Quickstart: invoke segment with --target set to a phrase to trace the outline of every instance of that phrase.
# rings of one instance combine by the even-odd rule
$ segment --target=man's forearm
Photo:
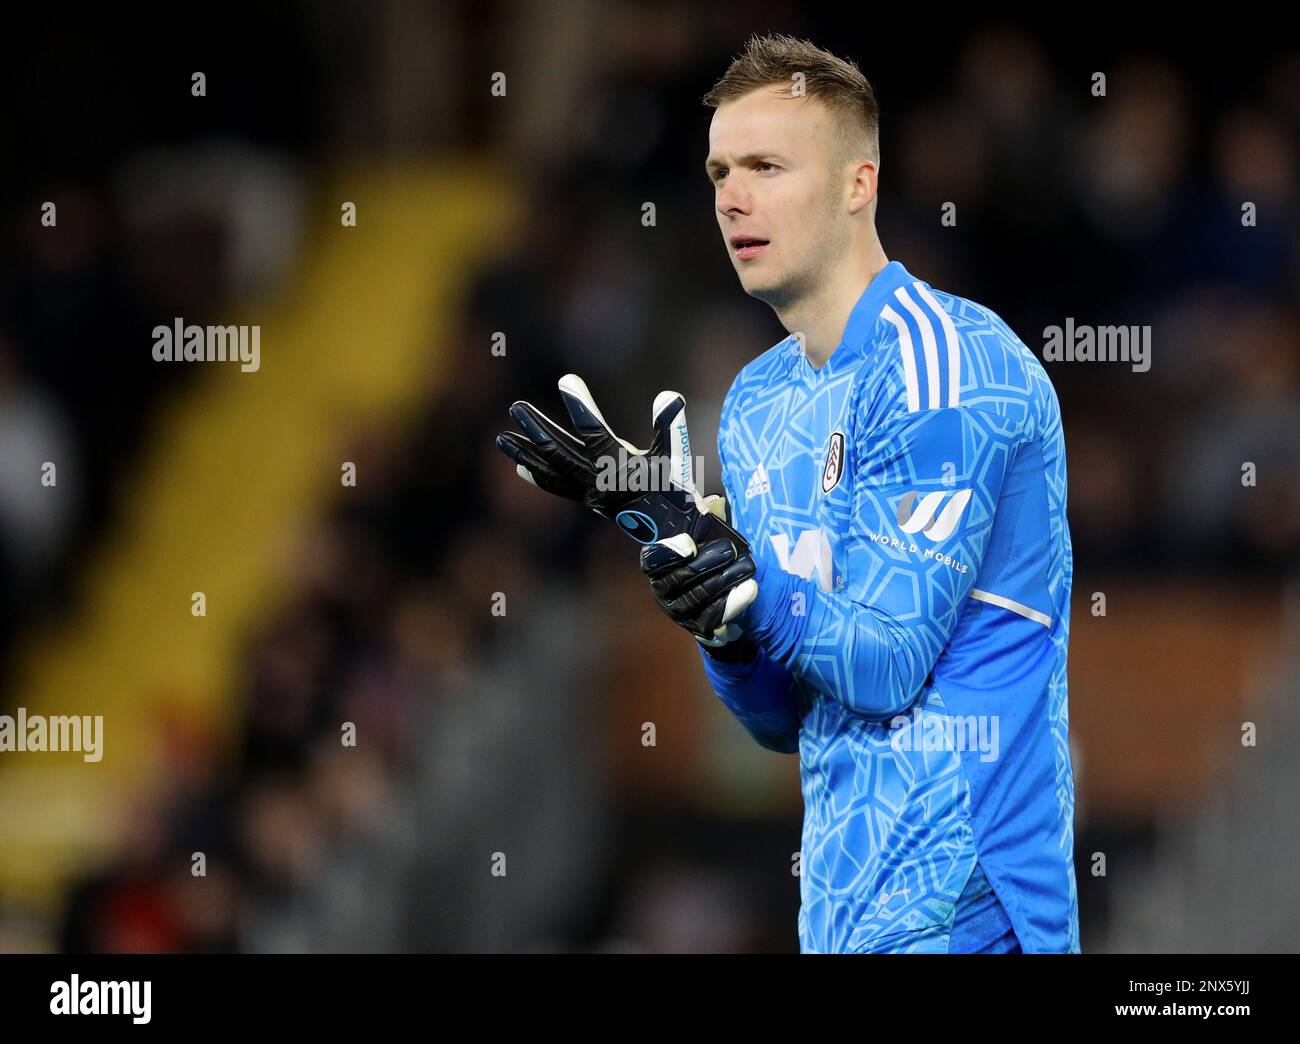
[[[728,663],[715,658],[703,646],[699,646],[705,672],[715,692],[723,703],[762,747],[782,753],[797,753],[801,718],[793,687],[791,673],[756,647],[753,659],[745,663]]]
[[[776,666],[807,682],[856,713],[873,720],[885,720],[905,710],[917,696],[929,671],[922,650],[898,638],[869,608],[821,590],[815,583],[759,562],[759,596],[738,623]]]

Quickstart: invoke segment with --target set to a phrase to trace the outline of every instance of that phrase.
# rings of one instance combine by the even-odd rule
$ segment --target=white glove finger
[[[661,539],[655,542],[671,549],[683,559],[691,559],[697,552],[697,547],[693,539],[688,533],[682,532],[668,538]]]
[[[702,502],[702,510],[713,515],[723,521],[727,521],[726,501],[724,497],[717,494],[713,494],[704,498]]]
[[[729,624],[741,615],[753,602],[757,596],[758,586],[754,579],[750,578],[730,590],[728,594],[722,618],[722,624]]]
[[[579,433],[584,437],[594,429],[594,425],[598,424],[607,434],[631,453],[644,455],[645,451],[638,448],[613,433],[594,400],[584,381],[575,374],[569,373],[560,378],[558,386],[571,418]]]
[[[668,389],[659,393],[652,406],[652,424],[655,432],[651,452],[666,453],[670,461],[670,480],[674,486],[690,494],[698,510],[704,513],[706,509],[703,498],[696,486],[684,397],[679,393]]]
[[[717,648],[737,640],[744,634],[737,625],[733,623],[716,628],[714,632],[714,636],[710,639],[696,638],[700,643],[713,648]]]

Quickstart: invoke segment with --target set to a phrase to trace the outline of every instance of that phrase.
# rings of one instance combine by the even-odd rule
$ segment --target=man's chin
[[[780,285],[769,279],[746,278],[742,276],[740,281],[743,288],[748,295],[769,304],[780,299]]]
[[[747,292],[752,293],[759,290],[770,289],[776,281],[770,272],[759,272],[752,269],[741,268],[737,270],[737,275],[742,286]]]

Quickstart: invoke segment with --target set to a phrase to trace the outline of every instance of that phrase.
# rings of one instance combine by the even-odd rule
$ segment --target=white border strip
[[[972,588],[968,594],[971,598],[1006,609],[1049,628],[1052,623],[1051,618],[1045,614],[1008,598],[988,592]]]
[[[918,379],[914,347],[905,320],[887,304],[880,314],[895,327],[899,337],[899,351],[902,359],[908,404],[908,412],[918,412],[920,407]]]
[[[949,368],[948,378],[949,382],[949,397],[948,406],[953,407],[959,406],[961,377],[959,341],[951,318],[922,283],[918,280],[912,283],[917,292],[930,306],[938,316],[946,338]]]
[[[916,322],[921,335],[926,366],[928,389],[928,408],[935,409],[940,408],[940,376],[934,322],[906,292],[906,288],[901,286],[896,291],[895,296],[901,305],[912,315]]]

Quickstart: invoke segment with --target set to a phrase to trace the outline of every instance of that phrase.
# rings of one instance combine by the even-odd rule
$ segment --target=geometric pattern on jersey
[[[820,369],[812,366],[792,335],[745,366],[732,384],[722,408],[718,448],[732,521],[769,565],[809,581],[809,625],[784,681],[802,716],[799,746],[804,807],[798,928],[802,951],[829,952],[937,947],[977,858],[1026,952],[1078,952],[1077,892],[1073,864],[1074,785],[1068,741],[1067,658],[1072,557],[1066,512],[1066,467],[1059,403],[1042,364],[996,314],[981,305],[933,288],[893,261],[870,282],[853,309],[841,344]]]

